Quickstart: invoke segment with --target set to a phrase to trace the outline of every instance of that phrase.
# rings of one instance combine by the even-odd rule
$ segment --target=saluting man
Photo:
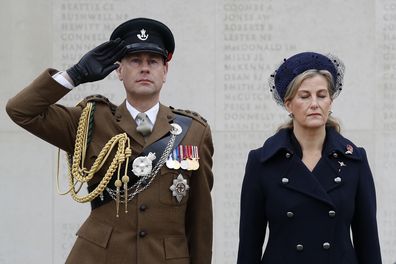
[[[168,64],[172,57],[175,47],[173,35],[169,28],[161,22],[145,18],[137,18],[125,22],[116,28],[108,41],[85,54],[77,64],[63,72],[51,68],[45,71],[7,103],[7,111],[12,120],[28,131],[68,153],[70,165],[69,192],[77,202],[91,202],[92,212],[77,233],[77,240],[65,263],[100,264],[121,263],[151,264],[155,263],[200,264],[211,263],[212,245],[212,205],[210,192],[213,184],[212,164],[213,148],[211,132],[206,120],[194,112],[176,109],[162,105],[159,101],[161,89],[166,80]],[[55,103],[79,84],[101,80],[115,70],[126,91],[126,99],[120,106],[116,106],[103,96],[89,96],[75,107],[67,107]],[[88,183],[88,195],[80,195],[78,186]]]

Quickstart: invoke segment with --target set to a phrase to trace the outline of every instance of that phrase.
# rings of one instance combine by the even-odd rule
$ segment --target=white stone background
[[[214,163],[215,185],[213,192],[215,221],[213,264],[235,264],[238,240],[239,201],[241,183],[248,151],[261,145],[287,117],[287,113],[273,102],[267,86],[267,78],[283,58],[302,51],[332,52],[342,58],[346,66],[344,89],[334,104],[333,113],[342,121],[343,133],[357,144],[366,148],[376,184],[378,204],[378,220],[383,259],[386,264],[396,263],[396,163],[396,0],[333,0],[329,1],[243,0],[158,1],[152,0],[18,0],[0,0],[0,78],[1,82],[0,141],[0,181],[0,264],[39,263],[63,263],[75,238],[74,234],[89,211],[89,205],[76,204],[71,198],[57,195],[55,185],[57,149],[32,136],[11,122],[4,110],[7,100],[25,86],[48,66],[62,70],[73,64],[89,49],[107,40],[115,26],[128,19],[136,17],[150,17],[162,21],[172,29],[176,40],[176,51],[170,65],[168,80],[163,89],[161,102],[181,108],[195,110],[207,118],[213,130],[215,149]],[[102,93],[118,104],[123,100],[124,90],[112,74],[105,81],[80,86],[62,101],[68,105],[73,105],[86,95]]]

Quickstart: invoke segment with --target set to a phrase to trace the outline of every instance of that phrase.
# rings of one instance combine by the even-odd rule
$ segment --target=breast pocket
[[[161,203],[166,205],[173,206],[180,206],[185,204],[188,199],[191,186],[190,185],[190,177],[192,171],[163,169],[160,176],[160,196],[159,198]]]

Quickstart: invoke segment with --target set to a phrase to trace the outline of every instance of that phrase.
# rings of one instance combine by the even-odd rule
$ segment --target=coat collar
[[[359,148],[354,145],[351,141],[345,138],[340,134],[333,128],[327,127],[326,130],[326,137],[324,146],[323,151],[323,155],[329,156],[335,153],[345,156],[347,158],[357,160],[361,160],[361,154]],[[291,136],[292,130],[286,128],[279,131],[274,135],[266,140],[261,150],[260,161],[265,162],[274,156],[278,153],[284,151],[293,154],[295,151],[291,141]]]
[[[136,123],[133,119],[126,106],[126,100],[117,108],[114,116],[116,121],[123,130],[132,138],[142,146],[144,147],[149,145],[160,139],[170,131],[171,127],[170,123],[175,119],[175,115],[169,107],[160,104],[158,114],[153,129],[152,133],[145,139],[136,129]]]

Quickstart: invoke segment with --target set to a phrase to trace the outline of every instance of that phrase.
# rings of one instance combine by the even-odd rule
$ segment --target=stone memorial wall
[[[215,148],[214,165],[215,185],[213,190],[214,214],[214,246],[213,264],[233,264],[237,259],[240,192],[248,150],[260,147],[266,138],[272,135],[280,124],[288,120],[287,112],[273,101],[268,85],[268,77],[284,58],[302,51],[330,52],[341,58],[346,65],[344,89],[334,102],[333,113],[341,121],[343,134],[366,149],[377,189],[378,223],[384,264],[396,264],[396,178],[392,176],[396,170],[396,0],[342,0],[319,2],[305,0],[295,1],[277,0],[206,0],[191,2],[172,0],[166,1],[144,0],[56,0],[18,1],[4,0],[0,9],[0,77],[2,81],[0,123],[0,134],[2,181],[0,188],[0,212],[0,264],[39,263],[63,263],[75,240],[75,233],[90,211],[89,205],[75,203],[70,197],[57,195],[55,175],[58,169],[58,150],[26,132],[11,122],[4,110],[6,102],[46,68],[66,69],[78,61],[84,53],[107,40],[115,26],[133,17],[149,17],[162,21],[172,29],[176,42],[175,54],[169,66],[168,78],[163,88],[161,101],[165,104],[196,111],[206,118],[211,126]],[[60,101],[72,107],[87,95],[102,94],[118,105],[125,99],[124,89],[113,72],[104,81],[80,85]],[[59,166],[61,188],[67,188],[65,153],[60,153],[62,161]]]

